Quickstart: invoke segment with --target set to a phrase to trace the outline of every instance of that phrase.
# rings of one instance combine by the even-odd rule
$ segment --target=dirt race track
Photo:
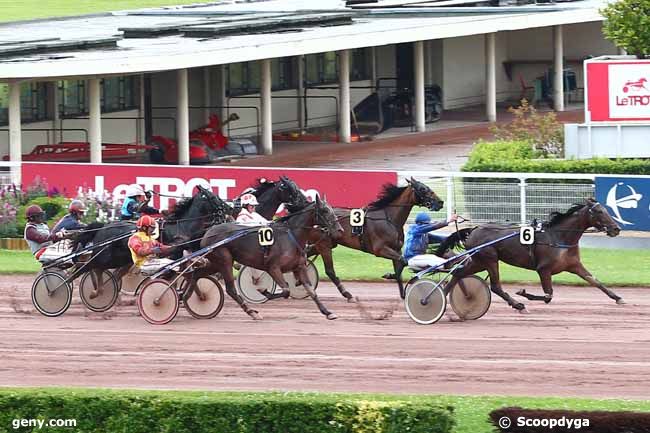
[[[277,300],[258,307],[265,320],[254,323],[229,298],[220,316],[207,322],[193,319],[182,309],[175,321],[166,326],[151,326],[139,317],[135,305],[124,305],[104,314],[86,312],[75,293],[72,308],[62,317],[49,319],[34,311],[28,294],[33,276],[0,276],[0,384],[4,386],[86,386],[183,389],[240,390],[297,390],[518,395],[545,395],[650,398],[650,290],[638,288],[616,289],[629,304],[617,306],[596,289],[558,287],[552,305],[529,303],[530,315],[517,314],[498,299],[485,317],[475,322],[453,323],[445,319],[433,326],[419,326],[408,318],[392,284],[352,283],[348,285],[374,316],[394,307],[394,314],[388,320],[371,320],[362,316],[357,305],[344,303],[331,284],[322,283],[319,292],[326,303],[340,318],[330,323],[320,315],[311,301]]]

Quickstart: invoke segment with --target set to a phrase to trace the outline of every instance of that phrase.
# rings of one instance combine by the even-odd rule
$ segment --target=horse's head
[[[217,224],[225,222],[228,216],[232,215],[233,211],[233,208],[217,196],[213,194],[211,190],[200,185],[197,185],[198,193],[194,198],[196,205],[201,216],[208,215],[213,215],[213,224]]]
[[[325,199],[321,200],[317,195],[316,200],[314,204],[315,208],[315,222],[324,232],[334,240],[338,239],[344,234],[344,230],[331,206],[327,203]]]
[[[276,187],[278,191],[281,202],[287,204],[290,211],[300,210],[306,207],[309,203],[307,199],[295,182],[286,176],[282,175]]]
[[[608,236],[613,237],[617,236],[620,232],[620,227],[601,204],[592,198],[589,198],[585,207],[590,226],[594,226],[597,230],[606,232]]]
[[[433,211],[437,211],[443,208],[444,202],[425,184],[411,177],[410,179],[406,179],[407,184],[413,191],[416,205],[425,207]]]

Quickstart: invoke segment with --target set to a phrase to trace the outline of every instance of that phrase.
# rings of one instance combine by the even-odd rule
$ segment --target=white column
[[[374,47],[370,47],[370,52],[371,60],[370,58],[371,72],[371,86],[376,86],[377,82],[378,75],[377,70],[377,47],[372,46]]]
[[[305,120],[304,109],[307,102],[303,97],[304,95],[304,55],[299,55],[301,56],[296,56],[297,68],[297,110],[297,114],[298,124],[300,131],[303,131],[305,127]]]
[[[564,111],[564,99],[563,76],[563,29],[561,25],[553,26],[554,59],[553,93],[554,103],[554,109],[557,111]]]
[[[11,168],[12,180],[15,184],[19,185],[21,181],[21,169],[20,164],[22,160],[21,127],[20,91],[20,82],[13,82],[9,84],[8,118],[9,124],[9,146],[10,162],[18,164],[17,166]]]
[[[209,108],[211,105],[211,80],[210,67],[206,65],[203,69],[203,96],[204,116],[204,123],[207,124],[211,113],[211,109]]]
[[[89,131],[90,153],[90,162],[96,164],[102,163],[102,143],[101,120],[101,92],[100,79],[98,78],[88,79],[89,99]]]
[[[189,101],[188,78],[188,69],[179,69],[177,72],[177,112],[176,112],[178,151],[178,165],[190,165],[189,139]]]
[[[351,143],[350,102],[350,63],[349,50],[342,50],[338,52],[339,62],[339,118],[340,127],[339,136],[339,141],[345,143]]]
[[[422,41],[416,41],[414,44],[414,72],[415,80],[414,84],[415,102],[415,124],[417,132],[423,132],[426,130],[425,117],[425,99],[424,76],[424,48],[423,50],[424,42]]]
[[[145,112],[146,108],[145,95],[145,75],[140,73],[139,78],[139,104],[138,117],[141,117],[138,121],[139,134],[138,139],[140,143],[146,143],[146,127]]]
[[[485,73],[486,81],[486,110],[487,120],[490,122],[496,122],[497,118],[496,103],[496,33],[489,33],[485,35],[485,47],[486,69]]]
[[[432,47],[433,41],[429,40],[425,41],[424,45],[425,77],[425,85],[430,86],[434,84],[433,82],[432,51]]]
[[[271,95],[272,91],[271,70],[271,59],[265,59],[261,61],[261,91],[262,133],[261,141],[263,154],[268,155],[272,154],[272,104]]]
[[[218,89],[216,105],[220,107],[217,111],[222,122],[228,117],[227,110],[225,106],[227,102],[226,91],[227,84],[226,75],[226,69],[225,65],[219,65],[217,70],[219,87]],[[228,135],[225,130],[221,132],[225,135]]]

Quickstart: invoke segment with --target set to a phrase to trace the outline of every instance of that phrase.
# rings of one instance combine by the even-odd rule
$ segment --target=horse
[[[548,221],[541,224],[541,231],[535,232],[533,245],[522,245],[517,237],[510,238],[491,246],[479,250],[465,266],[457,270],[445,288],[446,293],[463,277],[487,270],[490,278],[491,291],[500,296],[512,307],[521,312],[526,312],[525,304],[514,300],[501,286],[498,266],[499,260],[517,267],[534,270],[538,273],[545,295],[541,296],[527,293],[521,289],[517,294],[528,299],[550,303],[553,297],[552,276],[565,271],[575,274],[599,289],[618,304],[624,304],[623,299],[601,283],[585,268],[580,259],[579,248],[579,240],[588,228],[593,227],[611,237],[617,236],[620,232],[620,228],[600,203],[591,198],[584,202],[573,206],[564,212],[552,212]],[[464,237],[464,247],[469,249],[518,231],[518,227],[495,224],[487,224],[464,230],[459,236],[452,236],[440,246],[438,253],[448,250],[460,244]]]
[[[285,205],[288,211],[300,210],[306,207],[309,203],[307,199],[293,180],[283,175],[277,182],[261,179],[257,180],[250,191],[257,199],[259,204],[256,208],[256,212],[268,220],[273,218],[281,204]]]
[[[404,238],[404,232],[403,227],[412,209],[416,205],[425,207],[433,211],[441,210],[444,202],[427,186],[412,177],[406,180],[407,185],[402,187],[391,184],[385,184],[381,192],[376,200],[367,205],[364,224],[362,233],[358,235],[353,233],[350,223],[350,209],[338,208],[333,209],[344,230],[343,234],[337,241],[325,236],[321,231],[311,230],[308,240],[311,244],[309,255],[318,254],[322,257],[326,273],[342,295],[350,302],[355,301],[351,293],[345,288],[335,272],[333,264],[332,251],[338,244],[351,248],[373,254],[376,256],[392,260],[401,298],[405,296],[401,274],[407,262],[401,254]]]
[[[178,242],[187,243],[187,249],[193,250],[198,249],[201,235],[206,231],[207,227],[224,222],[231,218],[232,208],[206,188],[198,185],[198,192],[195,196],[184,199],[177,203],[172,213],[167,216],[162,225],[161,235],[164,243],[171,244]],[[110,269],[119,269],[114,276],[118,281],[126,274],[133,263],[128,243],[130,237],[126,236],[101,248],[93,248],[92,253],[92,260],[85,266],[79,269],[78,273],[90,271],[95,287],[103,287],[103,271]],[[106,224],[98,222],[90,224],[75,235],[72,245],[73,251],[90,243],[97,245],[114,238],[127,234],[135,229],[135,222],[125,221],[118,221]],[[176,251],[178,257],[181,251]],[[77,273],[73,278],[79,277]]]
[[[195,271],[192,275],[191,286],[202,276],[218,273],[224,278],[228,295],[236,301],[243,311],[255,320],[260,320],[261,316],[258,312],[248,307],[235,288],[233,272],[233,265],[235,261],[244,265],[266,271],[283,290],[283,297],[288,297],[289,293],[288,289],[289,285],[283,276],[283,272],[296,271],[300,282],[317,305],[321,313],[331,320],[337,318],[319,300],[307,275],[305,247],[309,233],[316,227],[324,232],[327,237],[338,238],[343,230],[330,206],[318,197],[315,202],[282,218],[268,226],[272,228],[274,240],[270,247],[259,246],[258,232],[263,226],[254,227],[230,223],[223,224],[211,227],[201,241],[201,246],[206,247],[236,234],[248,231],[240,237],[232,240],[207,254],[208,265]]]

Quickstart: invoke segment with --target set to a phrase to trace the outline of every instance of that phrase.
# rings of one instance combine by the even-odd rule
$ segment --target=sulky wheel
[[[137,299],[137,306],[142,317],[148,322],[152,324],[161,325],[169,323],[177,315],[180,305],[180,301],[179,296],[175,288],[167,281],[163,279],[156,279],[150,281],[139,288]]]
[[[268,299],[268,298],[260,292],[267,291],[272,294],[274,294],[276,290],[276,284],[272,277],[267,273],[244,265],[241,269],[237,278],[237,286],[239,294],[243,297],[246,302],[257,304],[265,303]]]
[[[201,298],[193,291],[184,302],[185,309],[195,318],[200,319],[210,319],[216,317],[222,309],[224,304],[224,292],[222,287],[217,278],[210,276],[198,278],[196,283],[202,295]],[[181,293],[185,293],[189,288],[189,280],[184,278],[181,288]]]
[[[81,279],[79,286],[79,295],[84,305],[90,310],[94,312],[104,312],[111,308],[115,303],[118,297],[119,291],[119,285],[113,274],[109,271],[105,270],[101,272],[101,287],[94,272],[86,272]]]
[[[140,285],[147,277],[138,272],[133,273],[127,272],[121,279],[119,282],[119,288],[121,292],[127,295],[135,296],[137,293],[137,289]]]
[[[489,309],[491,301],[491,292],[486,282],[478,276],[472,275],[463,278],[454,286],[450,293],[449,298],[450,303],[453,310],[461,319],[468,320],[476,320],[486,314]]]
[[[66,274],[54,271],[46,271],[38,274],[32,286],[32,302],[36,309],[42,314],[49,317],[55,317],[61,315],[69,308],[72,298],[72,289],[70,283],[67,282]]]
[[[289,284],[290,296],[294,299],[306,299],[309,295],[305,289],[302,285],[297,285],[297,281],[292,271],[287,273],[283,274],[284,278]],[[319,283],[319,276],[318,271],[312,261],[308,259],[306,268],[309,280],[315,292],[317,288]]]
[[[404,300],[407,313],[416,323],[426,325],[436,323],[443,315],[446,308],[446,298],[442,289],[432,282],[428,280],[421,280],[409,286]]]

